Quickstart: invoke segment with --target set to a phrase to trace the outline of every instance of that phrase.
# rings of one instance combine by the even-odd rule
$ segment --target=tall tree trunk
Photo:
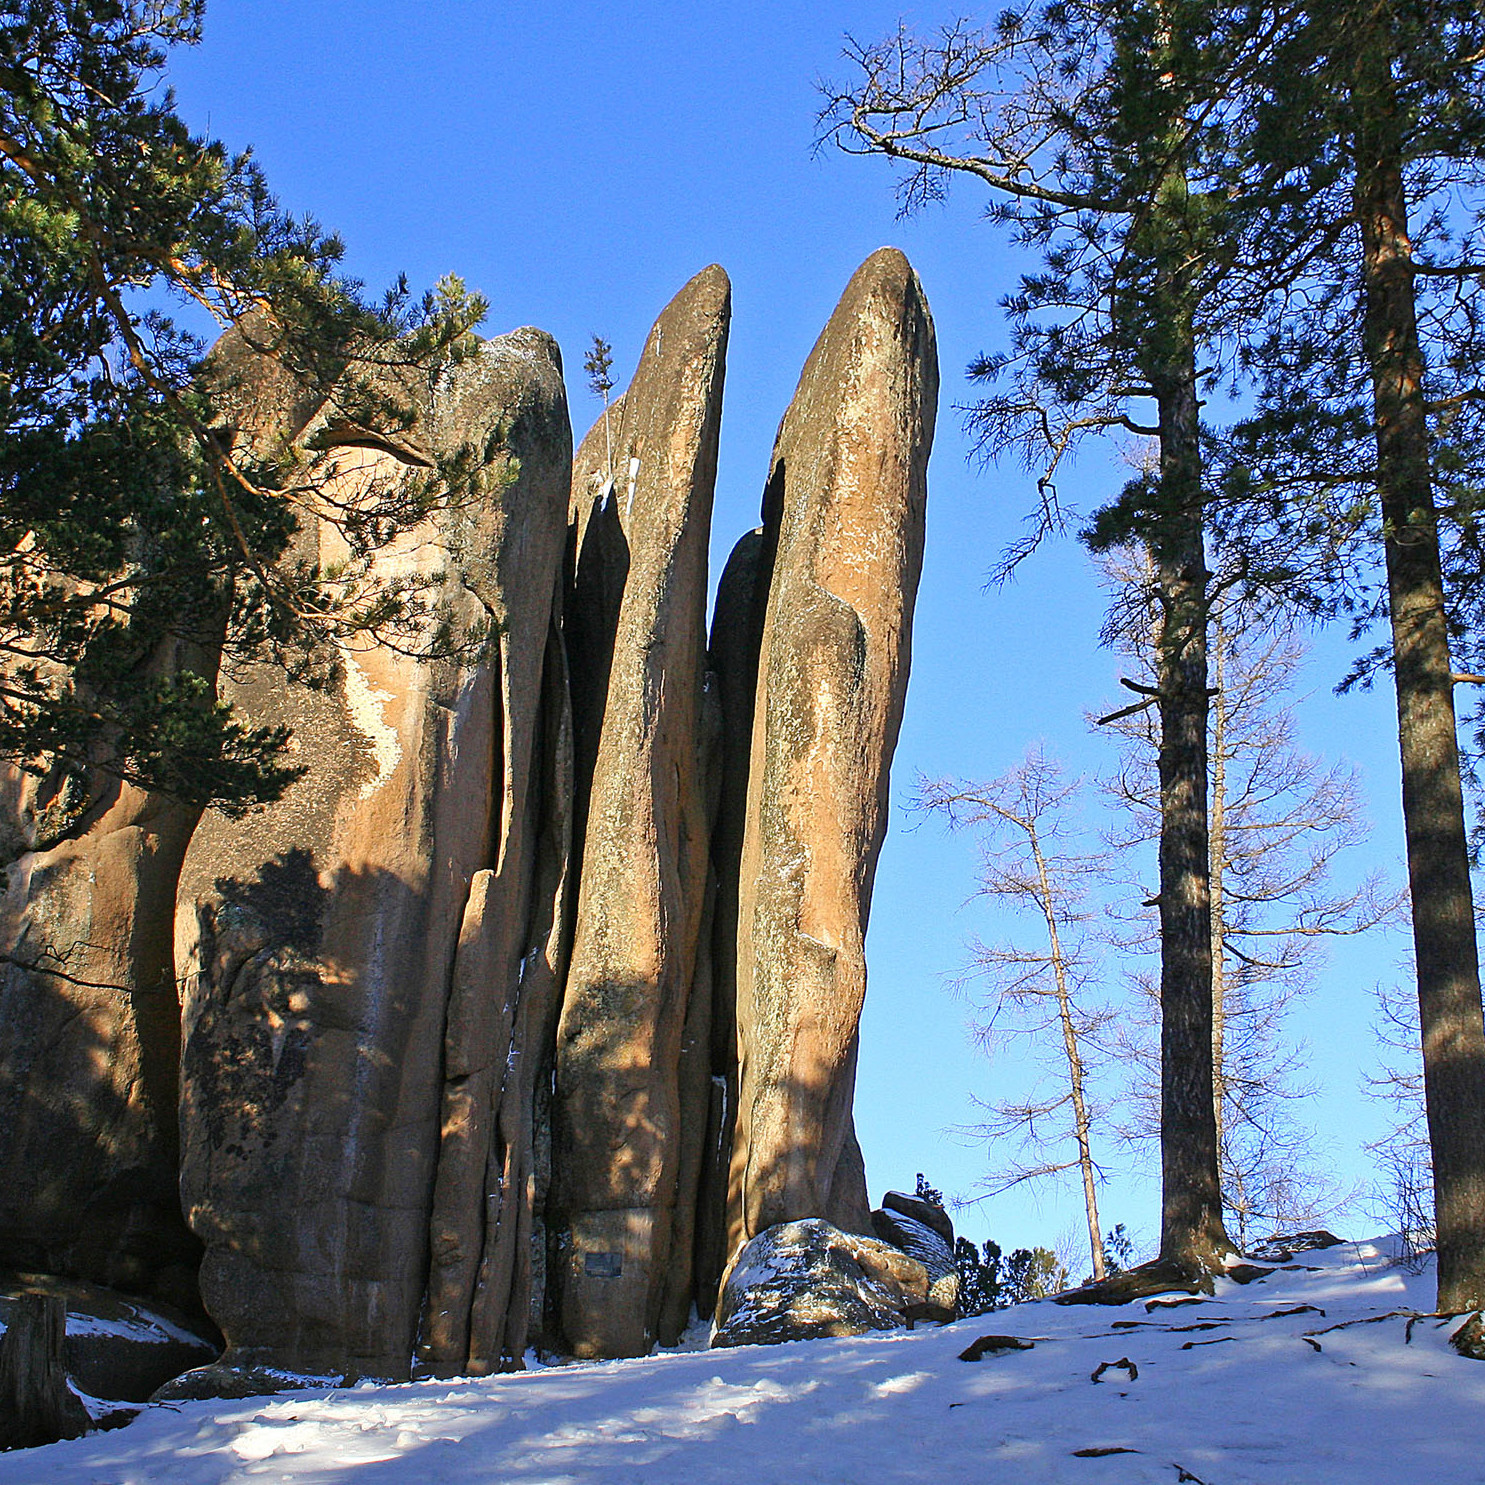
[[[1369,8],[1355,49],[1352,100],[1355,116],[1355,208],[1363,247],[1364,345],[1371,372],[1401,751],[1403,805],[1420,1010],[1426,1106],[1434,1173],[1440,1312],[1485,1307],[1485,1037],[1436,515],[1423,384],[1424,364],[1417,330],[1414,273],[1402,163],[1402,129],[1392,71],[1388,5]]]
[[[1220,1166],[1224,1135],[1224,1106],[1227,1083],[1225,1060],[1226,1004],[1225,949],[1226,918],[1225,870],[1227,858],[1226,823],[1226,727],[1228,706],[1224,683],[1227,639],[1220,614],[1211,623],[1211,656],[1214,668],[1211,713],[1212,733],[1210,763],[1210,872],[1213,1032],[1213,1101]]]
[[[1232,1246],[1223,1226],[1214,1099],[1212,943],[1208,806],[1207,588],[1195,344],[1190,317],[1178,288],[1166,297],[1175,309],[1167,321],[1166,362],[1154,379],[1160,430],[1160,522],[1152,543],[1160,611],[1157,657],[1161,823],[1159,850],[1159,913],[1161,937],[1161,1090],[1162,1216],[1160,1261],[1201,1274],[1216,1269]],[[1183,260],[1179,232],[1171,259]]]

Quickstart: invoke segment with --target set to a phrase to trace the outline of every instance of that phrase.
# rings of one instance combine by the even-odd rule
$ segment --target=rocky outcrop
[[[346,643],[312,690],[266,667],[234,668],[222,688],[248,724],[285,730],[304,775],[271,807],[235,820],[196,813],[99,776],[0,779],[0,838],[8,850],[0,932],[0,1257],[190,1300],[201,1244],[201,1295],[228,1342],[223,1359],[170,1385],[176,1395],[252,1394],[296,1374],[402,1377],[411,1358],[441,1376],[516,1368],[529,1342],[590,1357],[641,1354],[715,1306],[728,1255],[767,1231],[721,1295],[724,1343],[897,1325],[944,1275],[934,1222],[886,1203],[882,1229],[916,1258],[872,1240],[863,1162],[850,1117],[867,914],[906,679],[936,381],[932,325],[907,261],[884,249],[857,273],[810,358],[777,439],[759,527],[728,561],[706,646],[707,553],[731,298],[720,267],[693,278],[654,324],[632,382],[573,455],[556,345],[534,329],[463,347],[434,375],[355,367],[318,411],[280,363],[273,326],[253,321],[215,354],[219,413],[237,448],[262,465],[313,454],[331,483],[310,483],[287,563],[374,578],[422,598],[422,629]],[[453,475],[451,494],[388,544],[352,545]],[[217,655],[170,643],[140,663],[214,676]],[[377,433],[364,415],[383,404],[408,415]],[[184,1045],[173,987],[184,971]]]
[[[958,1312],[959,1276],[955,1260],[953,1227],[945,1212],[932,1204],[890,1191],[884,1199],[883,1208],[872,1212],[871,1221],[876,1237],[898,1248],[923,1265],[928,1275],[929,1285],[926,1303],[945,1319],[955,1318]]]
[[[923,1266],[888,1243],[840,1231],[821,1219],[814,1218],[777,1225],[756,1236],[740,1251],[722,1288],[711,1345],[716,1348],[852,1335],[904,1327],[908,1313],[926,1303],[930,1282]]]
[[[466,489],[376,556],[378,576],[421,583],[452,640],[429,662],[377,643],[344,651],[338,684],[317,695],[262,671],[239,676],[230,695],[253,722],[290,725],[308,774],[268,810],[237,822],[210,819],[197,834],[186,864],[178,926],[187,978],[182,1190],[192,1225],[205,1244],[202,1295],[229,1342],[228,1364],[396,1377],[407,1373],[425,1288],[431,1297],[428,1333],[436,1364],[461,1369],[473,1358],[502,1355],[505,1320],[476,1323],[481,1280],[499,1264],[504,1159],[505,1077],[518,1028],[540,1021],[538,981],[559,974],[563,728],[543,707],[568,496],[570,436],[556,345],[540,331],[522,330],[486,343],[421,396],[420,438],[428,459],[466,447],[480,456]],[[337,495],[351,501],[393,489],[420,469],[415,446],[356,444],[339,454]],[[323,565],[346,555],[339,530],[326,521],[302,537]],[[323,413],[306,436],[334,445],[337,421]]]
[[[558,1031],[553,1141],[553,1202],[560,1214],[558,1289],[562,1330],[575,1355],[623,1356],[648,1352],[659,1326],[668,1274],[683,1264],[689,1289],[690,1253],[673,1250],[673,1234],[683,1128],[706,1113],[681,1106],[680,1056],[697,960],[708,868],[703,712],[707,552],[730,304],[727,276],[714,266],[695,277],[663,312],[646,341],[637,372],[621,403],[584,443],[573,476],[575,498],[591,500],[589,519],[580,506],[577,568],[604,522],[618,526],[627,564],[606,665],[577,655],[580,632],[604,648],[605,615],[586,613],[582,589],[574,593],[570,616],[576,715],[600,718],[588,794],[574,945]],[[602,704],[582,689],[602,675]]]
[[[888,773],[906,693],[912,608],[921,563],[927,464],[938,392],[933,326],[916,277],[901,252],[883,248],[858,270],[809,358],[775,445],[767,499],[778,506],[778,534],[761,643],[739,890],[737,968],[738,1111],[728,1215],[732,1248],[781,1222],[820,1216],[858,1231],[870,1229],[864,1177],[850,1117],[858,1023],[865,991],[864,941],[875,863],[887,823]]]
[[[201,1250],[182,1218],[177,1182],[180,1013],[172,939],[176,882],[201,810],[96,769],[59,765],[44,779],[7,764],[0,771],[0,1139],[0,1263],[117,1287],[199,1311],[195,1277]],[[314,408],[304,382],[281,364],[282,337],[259,311],[220,339],[202,377],[236,456],[262,462],[301,430]],[[142,687],[167,682],[216,683],[227,611],[209,589],[193,598],[178,594],[174,612],[138,615],[142,656],[128,679]]]

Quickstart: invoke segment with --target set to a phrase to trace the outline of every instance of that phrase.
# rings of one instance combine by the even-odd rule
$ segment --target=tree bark
[[[1224,629],[1220,617],[1211,628],[1211,656],[1215,671],[1212,689],[1212,737],[1210,754],[1209,883],[1212,928],[1213,1102],[1220,1162],[1224,1133],[1224,1105],[1227,1085],[1225,1058],[1226,1026],[1226,979],[1225,968],[1226,905],[1225,878],[1227,859],[1226,820],[1226,741],[1227,699],[1224,687],[1225,641]]]
[[[63,1359],[66,1311],[61,1296],[25,1293],[12,1302],[4,1337],[0,1341],[0,1450],[36,1447],[87,1433],[90,1421],[81,1400],[69,1389]]]
[[[1154,382],[1159,412],[1161,517],[1151,542],[1160,609],[1156,672],[1161,730],[1158,765],[1160,786],[1159,909],[1161,940],[1161,1086],[1162,1216],[1160,1262],[1185,1270],[1208,1273],[1233,1249],[1223,1226],[1214,1099],[1212,939],[1208,805],[1207,587],[1195,343],[1189,313],[1177,306],[1167,323],[1169,350]]]
[[[1426,1108],[1434,1175],[1440,1312],[1456,1312],[1485,1306],[1485,1037],[1431,461],[1402,156],[1402,128],[1392,71],[1387,6],[1369,8],[1355,51],[1352,97],[1355,119],[1355,210],[1363,248],[1364,348],[1371,373],[1402,768],[1402,792],[1420,1012]]]

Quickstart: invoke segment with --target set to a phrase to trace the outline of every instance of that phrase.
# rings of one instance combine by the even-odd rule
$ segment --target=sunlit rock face
[[[736,983],[738,1102],[729,1197],[730,1248],[779,1223],[819,1216],[848,1231],[871,1232],[863,1168],[851,1118],[859,1019],[866,988],[864,941],[875,866],[887,823],[888,777],[906,692],[912,610],[921,565],[928,462],[939,381],[932,323],[918,280],[901,252],[882,248],[858,270],[812,352],[776,441],[763,512],[778,527],[760,648],[739,884]]]
[[[240,821],[205,820],[187,858],[176,928],[186,976],[181,1190],[192,1227],[206,1246],[201,1291],[235,1362],[405,1376],[426,1290],[432,1312],[424,1336],[436,1364],[458,1370],[505,1350],[509,1294],[482,1311],[480,1277],[506,1264],[506,1289],[520,1281],[500,1226],[508,1145],[525,1149],[504,1085],[504,1070],[560,973],[560,903],[565,871],[565,687],[554,632],[572,448],[558,353],[549,336],[524,329],[488,342],[425,391],[420,425],[403,444],[343,449],[333,495],[354,503],[416,475],[420,447],[442,453],[467,444],[483,465],[469,489],[377,555],[378,576],[419,579],[457,646],[430,663],[376,642],[344,649],[337,683],[316,694],[265,670],[235,676],[226,692],[252,722],[290,725],[306,775],[269,809]],[[336,526],[318,521],[303,533],[302,555],[329,567],[347,555]],[[306,436],[335,444],[334,408],[320,414]]]
[[[578,792],[584,824],[575,936],[557,1038],[552,1157],[558,1314],[567,1345],[579,1356],[644,1354],[655,1341],[663,1316],[689,1311],[693,1212],[710,1088],[709,1072],[682,1068],[709,877],[708,738],[705,667],[707,556],[730,309],[728,277],[713,265],[686,285],[655,322],[626,394],[584,441],[574,471],[574,585],[567,616],[578,740]],[[691,1020],[691,1045],[708,1035]]]

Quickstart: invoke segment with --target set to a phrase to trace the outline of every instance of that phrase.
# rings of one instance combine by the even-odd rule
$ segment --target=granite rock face
[[[925,1304],[929,1290],[928,1274],[921,1264],[886,1242],[840,1231],[818,1217],[777,1225],[756,1236],[738,1253],[720,1294],[711,1346],[717,1348],[861,1334],[905,1326],[907,1309]]]
[[[177,1180],[180,1016],[171,933],[177,880],[200,810],[97,771],[57,768],[44,779],[9,765],[0,767],[0,955],[0,1236],[0,1263],[156,1296],[189,1310],[200,1310],[195,1276],[201,1250],[181,1215]],[[235,454],[252,459],[269,458],[279,440],[296,437],[313,411],[303,385],[280,365],[275,327],[257,311],[214,346],[202,378]],[[177,616],[189,639],[163,634],[138,666],[139,683],[189,675],[216,683],[226,608]]]
[[[207,820],[187,858],[176,928],[187,982],[181,1191],[193,1229],[207,1246],[200,1281],[208,1309],[228,1339],[228,1364],[397,1377],[407,1373],[425,1288],[436,1310],[429,1329],[438,1362],[461,1370],[472,1355],[500,1355],[502,1326],[474,1327],[477,1282],[492,1242],[488,1179],[513,1028],[532,1019],[518,1001],[554,941],[537,889],[559,895],[543,850],[560,841],[563,787],[536,781],[561,765],[562,729],[541,719],[568,497],[570,434],[556,345],[538,330],[493,339],[426,391],[417,438],[433,454],[466,445],[489,456],[470,488],[375,557],[380,576],[423,580],[464,647],[424,662],[377,644],[343,652],[340,682],[326,694],[288,687],[266,670],[237,677],[228,693],[253,722],[288,723],[310,772],[269,809],[241,821]],[[418,458],[413,445],[368,446],[362,439],[339,455],[338,493],[353,501],[408,477]],[[309,555],[326,564],[346,555],[339,531],[326,522],[302,533]],[[322,413],[306,434],[335,444],[334,415]]]
[[[0,1249],[7,1265],[91,1280],[196,1308],[195,1271],[200,1249],[181,1219],[177,1187],[177,1092],[180,1028],[170,928],[177,879],[199,812],[131,785],[95,777],[80,821],[53,834],[53,821],[66,815],[66,782],[41,781],[7,768],[3,786],[9,849],[0,909],[0,947],[10,960],[0,968]]]
[[[575,935],[558,1031],[553,1119],[553,1205],[561,1223],[558,1270],[552,1276],[567,1344],[579,1356],[643,1355],[658,1333],[667,1279],[683,1264],[687,1291],[692,1255],[673,1246],[683,1130],[680,1060],[704,914],[708,865],[704,696],[706,572],[730,303],[727,275],[714,265],[688,283],[660,316],[646,341],[638,369],[621,402],[584,442],[572,478],[578,509],[578,569],[603,523],[619,529],[627,567],[608,645],[605,614],[584,612],[585,593],[575,592],[570,614],[576,716],[600,717],[588,790]],[[606,665],[579,654],[579,626],[608,652]],[[603,700],[586,693],[602,677]]]
[[[551,1070],[551,1050],[570,935],[572,780],[572,729],[560,610],[570,436],[555,344],[539,332],[521,331],[458,372],[434,400],[433,436],[444,445],[501,434],[521,467],[517,482],[502,494],[499,519],[463,542],[463,577],[489,611],[497,633],[495,771],[489,795],[493,833],[488,866],[474,875],[463,914],[451,979],[444,1040],[442,1133],[431,1227],[431,1256],[422,1345],[423,1358],[439,1375],[478,1374],[519,1366],[525,1347],[531,1282],[536,1082]]]
[[[851,1115],[858,1024],[865,991],[864,942],[875,864],[887,823],[888,774],[906,691],[912,610],[922,558],[927,465],[938,393],[933,325],[918,282],[902,253],[882,248],[857,271],[809,358],[775,444],[764,514],[776,508],[778,533],[761,642],[739,883],[736,993],[739,1092],[729,1204],[731,1248],[778,1224],[817,1216],[856,1231],[870,1231],[870,1210]]]

